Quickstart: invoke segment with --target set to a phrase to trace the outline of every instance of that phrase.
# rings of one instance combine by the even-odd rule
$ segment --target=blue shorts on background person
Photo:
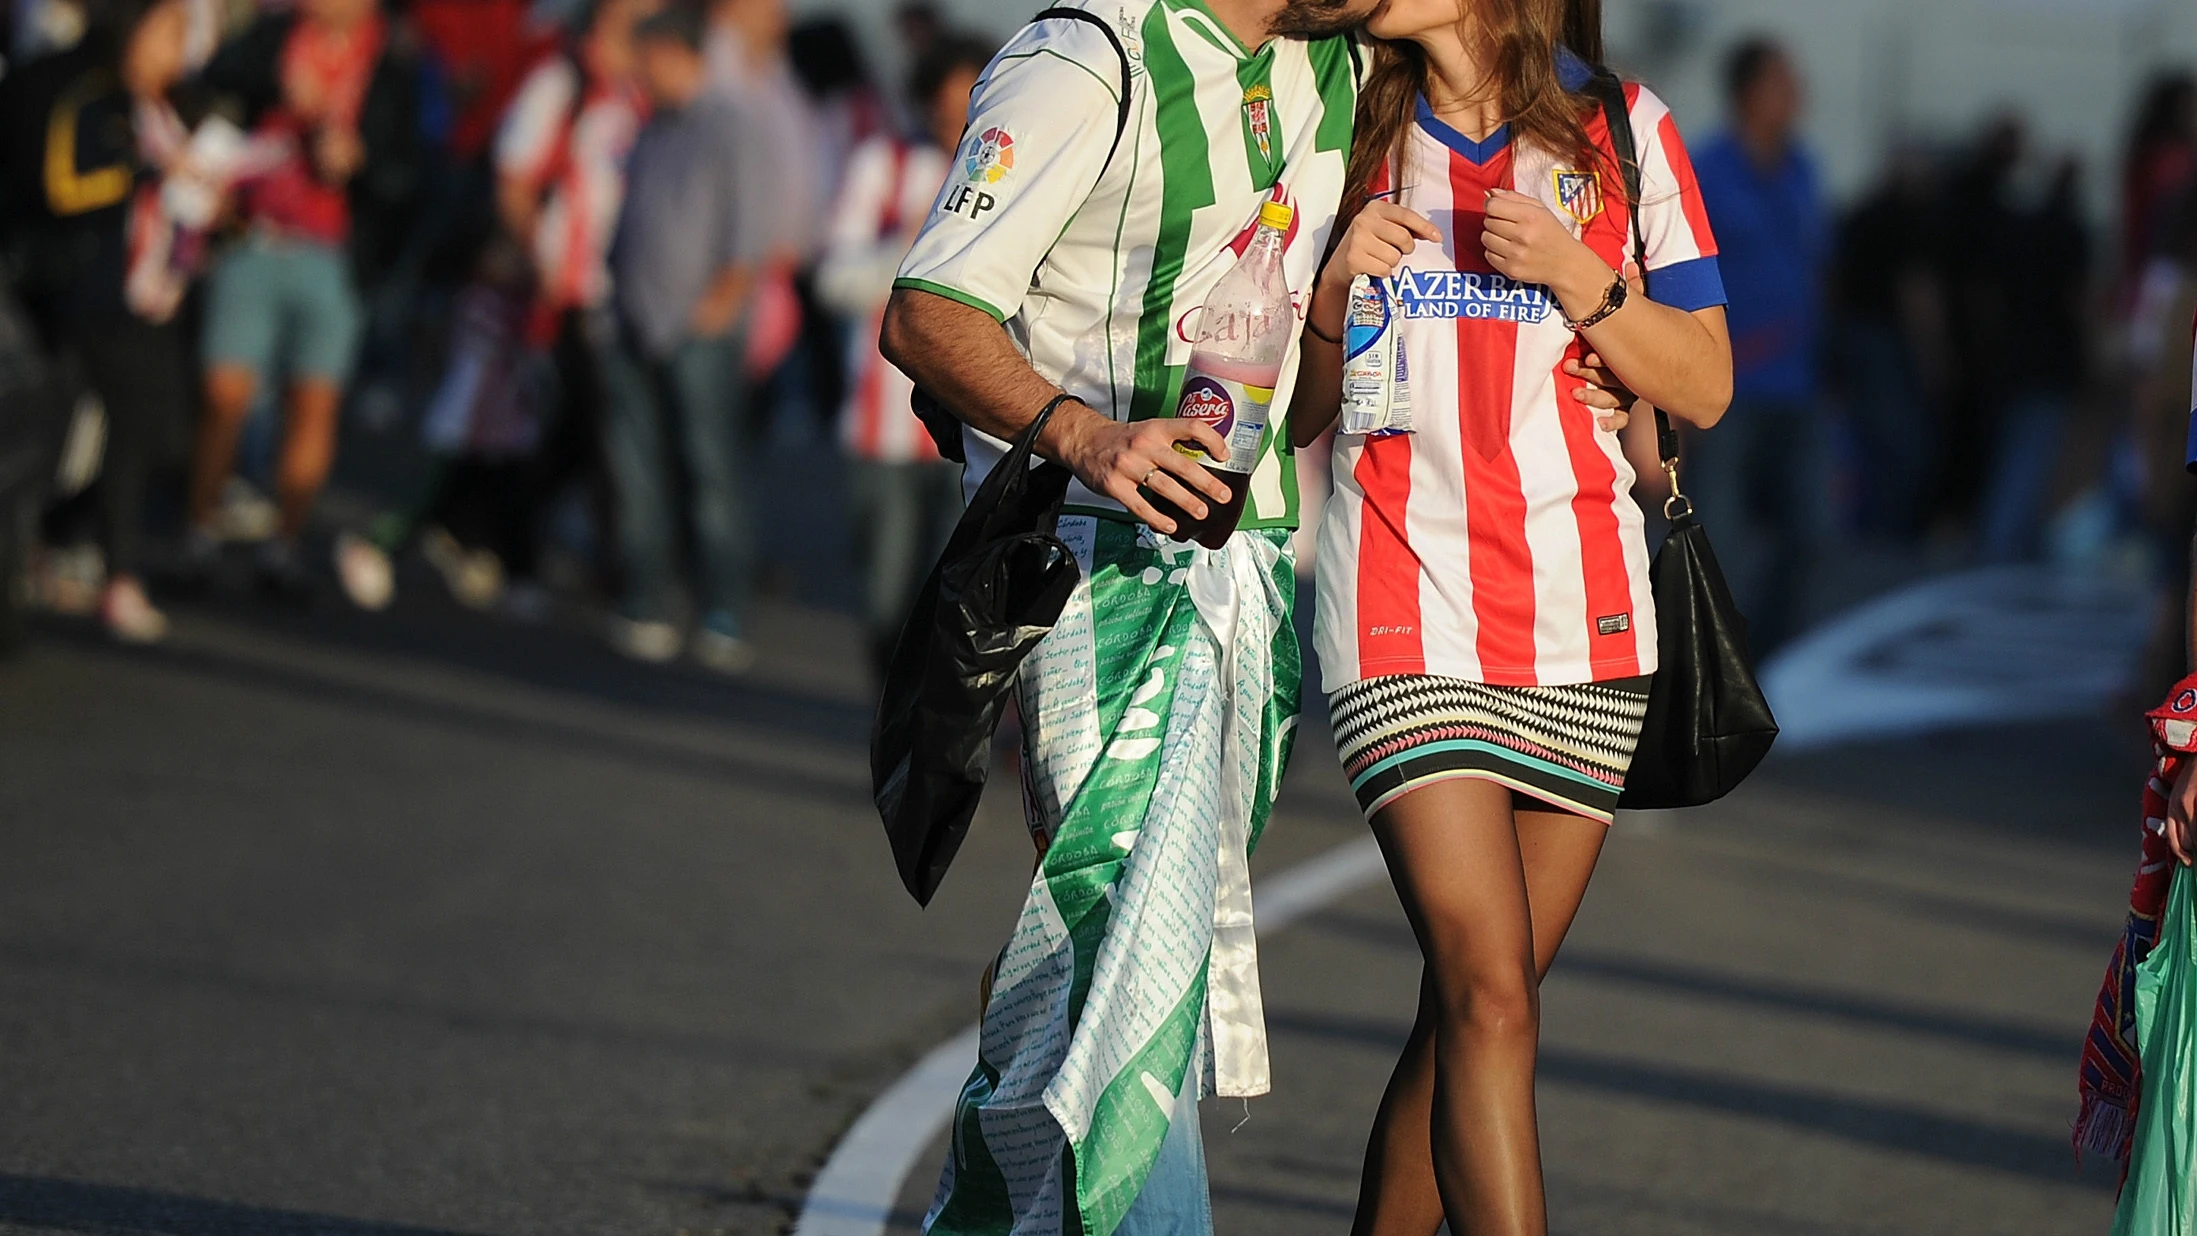
[[[208,281],[204,350],[208,363],[249,369],[263,382],[273,375],[325,381],[340,387],[349,376],[363,328],[362,308],[352,286],[346,256],[338,247],[307,240],[255,235],[225,255]]]

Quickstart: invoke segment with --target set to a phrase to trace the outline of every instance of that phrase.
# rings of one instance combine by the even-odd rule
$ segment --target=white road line
[[[928,1053],[875,1101],[846,1133],[811,1186],[794,1231],[796,1236],[881,1236],[907,1177],[919,1157],[948,1122],[956,1095],[968,1076],[977,1051],[978,1027],[971,1026]],[[1377,880],[1385,871],[1379,850],[1369,836],[1338,847],[1263,882],[1255,900],[1255,918],[1262,935],[1281,930],[1331,902]]]
[[[1782,728],[1778,749],[1789,752],[1843,742],[1986,724],[2053,719],[2092,711],[2131,678],[2146,637],[2151,610],[2151,591],[2144,582],[2033,565],[1981,569],[1934,577],[1876,598],[1807,633],[1762,668],[1762,683]]]

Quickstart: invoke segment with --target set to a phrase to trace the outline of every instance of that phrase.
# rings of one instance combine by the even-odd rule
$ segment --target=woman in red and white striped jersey
[[[1621,86],[1641,172],[1640,202],[1630,203],[1607,121],[1591,87],[1602,50],[1598,3],[1568,0],[1558,17],[1541,0],[1389,0],[1368,23],[1377,47],[1360,103],[1347,202],[1363,202],[1324,269],[1307,312],[1304,368],[1292,411],[1295,440],[1309,443],[1337,415],[1346,303],[1354,276],[1382,278],[1410,374],[1413,429],[1336,438],[1335,491],[1320,535],[1318,647],[1345,769],[1378,837],[1426,958],[1419,1017],[1371,1138],[1356,1232],[1424,1235],[1445,1218],[1455,1232],[1535,1236],[1547,1230],[1533,1098],[1538,986],[1584,893],[1640,734],[1657,644],[1643,523],[1620,438],[1624,388],[1700,428],[1715,423],[1732,396],[1732,361],[1714,240],[1684,145],[1664,103],[1634,83]]]

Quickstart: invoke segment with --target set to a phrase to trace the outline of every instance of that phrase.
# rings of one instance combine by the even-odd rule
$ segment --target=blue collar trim
[[[1479,142],[1471,139],[1435,116],[1427,99],[1422,94],[1416,101],[1416,120],[1434,139],[1476,164],[1484,166],[1511,143],[1511,128],[1505,123]],[[1557,50],[1557,70],[1560,83],[1565,90],[1576,93],[1584,89],[1594,76],[1595,69],[1568,48],[1559,46]]]
[[[1427,99],[1422,94],[1416,101],[1416,115],[1418,124],[1431,136],[1444,145],[1477,165],[1485,165],[1509,146],[1511,138],[1510,127],[1506,124],[1499,127],[1482,140],[1475,141],[1435,116]]]

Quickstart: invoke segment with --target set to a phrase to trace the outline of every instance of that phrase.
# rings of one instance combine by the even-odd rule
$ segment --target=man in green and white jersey
[[[1283,265],[1299,297],[1310,289],[1335,223],[1345,175],[1359,71],[1345,32],[1375,0],[1079,0],[1090,21],[1045,15],[1000,52],[974,91],[968,135],[899,277],[882,336],[884,353],[961,420],[972,489],[1043,406],[1067,393],[1036,449],[1076,473],[1060,532],[1084,566],[1084,583],[1020,677],[1026,804],[1042,857],[1018,926],[990,973],[979,1062],[957,1103],[949,1158],[927,1232],[1156,1236],[1211,1231],[1196,1111],[1198,1096],[1264,1094],[1269,1080],[1246,863],[1278,791],[1301,690],[1288,536],[1298,517],[1294,468],[1284,418],[1299,359],[1293,350],[1282,374],[1238,533],[1218,552],[1169,538],[1176,527],[1146,500],[1157,493],[1198,518],[1228,490],[1176,443],[1227,455],[1211,428],[1173,415],[1203,301],[1236,260],[1265,201],[1295,207]]]

